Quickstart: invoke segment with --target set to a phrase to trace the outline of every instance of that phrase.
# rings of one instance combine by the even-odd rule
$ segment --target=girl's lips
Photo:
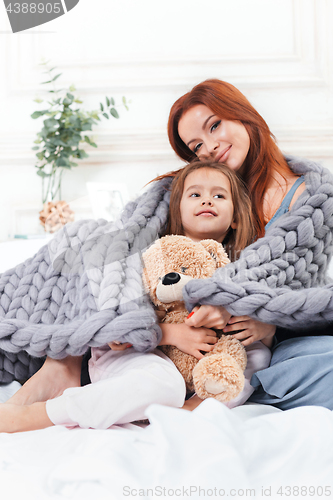
[[[211,216],[215,217],[216,215],[216,213],[212,211],[206,210],[207,211],[202,211],[195,215],[200,216]]]
[[[223,151],[222,152],[220,156],[217,156],[217,162],[225,162],[228,158],[232,145],[231,145]]]

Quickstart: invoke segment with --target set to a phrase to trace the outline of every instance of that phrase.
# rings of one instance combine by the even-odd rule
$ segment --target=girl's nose
[[[206,204],[210,206],[212,205],[212,201],[208,198],[207,199],[203,199],[201,202],[202,205],[205,205]]]

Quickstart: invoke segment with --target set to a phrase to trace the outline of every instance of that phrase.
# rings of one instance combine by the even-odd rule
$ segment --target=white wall
[[[132,197],[153,177],[181,165],[168,144],[166,126],[169,109],[173,102],[195,84],[207,78],[219,78],[231,82],[241,90],[264,117],[277,138],[283,151],[318,160],[333,170],[333,0],[211,0],[205,3],[200,0],[94,0],[80,0],[78,6],[64,16],[38,28],[12,35],[5,11],[0,9],[0,181],[0,240],[6,240],[13,231],[12,215],[15,208],[32,206],[34,211],[27,214],[35,220],[40,203],[40,181],[34,170],[34,153],[31,149],[36,132],[41,128],[42,120],[32,120],[29,115],[39,107],[32,99],[42,95],[40,83],[44,78],[38,65],[43,58],[48,59],[64,73],[60,81],[65,85],[75,83],[87,109],[97,108],[104,95],[112,95],[119,100],[123,94],[132,100],[130,111],[120,110],[121,119],[101,122],[93,133],[99,149],[89,151],[90,157],[65,176],[63,198],[70,201],[87,195],[86,181],[126,182]]]

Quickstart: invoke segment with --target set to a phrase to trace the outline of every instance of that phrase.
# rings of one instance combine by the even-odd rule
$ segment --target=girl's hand
[[[201,305],[200,307],[196,306],[185,321],[186,325],[198,328],[199,327],[222,329],[226,326],[232,315],[222,306]]]
[[[223,330],[224,333],[232,334],[233,331],[243,330],[239,332],[234,334],[233,333],[233,337],[241,341],[244,346],[247,346],[256,341],[261,340],[267,347],[271,347],[276,330],[276,326],[271,324],[263,323],[248,316],[239,316],[237,317],[232,317],[229,321],[227,326]]]
[[[117,351],[121,351],[133,346],[129,343],[122,343],[115,341],[108,344],[111,350]]]
[[[210,352],[213,348],[218,339],[215,332],[207,328],[196,328],[190,327],[184,323],[178,324],[169,324],[163,323],[159,325],[162,331],[162,339],[159,345],[173,345],[183,352],[193,356],[200,360],[204,357],[201,351],[206,352]]]

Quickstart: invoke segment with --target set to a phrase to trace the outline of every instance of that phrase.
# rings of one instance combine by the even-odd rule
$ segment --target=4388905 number
[[[282,487],[282,486],[277,490],[277,494],[281,497],[293,497],[291,498],[309,496],[314,498],[331,496],[332,492],[330,486],[286,486]]]
[[[61,2],[49,3],[43,4],[45,3],[25,3],[27,2],[21,4],[16,2],[17,3],[9,3],[8,7],[6,8],[7,12],[17,14],[21,14],[19,13],[26,14],[28,13],[33,14],[41,14],[45,13],[45,12],[49,14],[53,13],[57,14],[61,13]]]

